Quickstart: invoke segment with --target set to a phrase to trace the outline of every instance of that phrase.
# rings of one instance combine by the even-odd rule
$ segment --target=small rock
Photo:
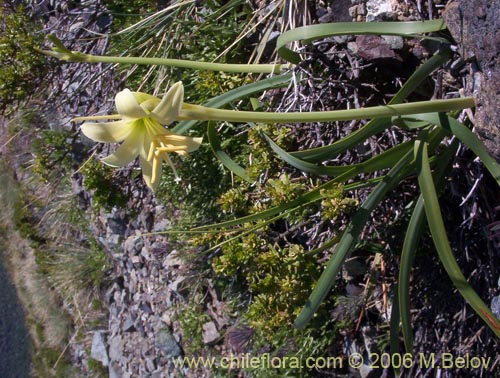
[[[367,10],[366,21],[368,22],[385,20],[393,18],[393,14],[392,0],[368,0],[366,3],[366,12]]]
[[[358,44],[357,46],[356,42],[348,42],[347,46],[347,50],[352,54],[357,54],[358,52]]]
[[[135,331],[135,323],[131,315],[128,315],[126,319],[125,319],[123,323],[122,328],[124,332],[131,332]]]
[[[109,247],[110,249],[114,249],[120,245],[122,237],[120,234],[112,234],[106,238],[105,241],[105,245]]]
[[[158,332],[155,337],[155,343],[158,348],[163,354],[167,358],[173,358],[177,357],[181,355],[181,350],[173,335],[167,330],[163,329]]]
[[[211,321],[204,324],[203,323],[202,330],[202,334],[203,342],[206,344],[210,344],[214,342],[220,338],[220,334],[219,333],[214,322]]]
[[[123,350],[125,342],[124,341],[121,337],[121,336],[118,335],[113,337],[109,340],[109,359],[112,361],[119,361],[122,355]]]
[[[126,231],[127,228],[125,218],[124,220],[124,215],[120,213],[117,208],[113,208],[111,214],[108,214],[107,219],[107,223],[109,231],[113,234],[124,235]]]
[[[121,369],[117,363],[114,363],[110,364],[108,369],[109,377],[110,378],[123,378],[123,373],[122,375]]]
[[[400,36],[392,36],[384,35],[386,36],[382,36],[382,38],[386,44],[388,44],[391,49],[396,50],[402,49],[404,46],[404,41],[402,37]]]
[[[103,366],[106,367],[109,365],[109,360],[102,332],[98,331],[94,333],[92,342],[91,351],[91,358],[102,363]]]
[[[367,60],[374,60],[388,58],[397,58],[396,54],[391,48],[381,37],[373,35],[361,35],[356,38],[356,42],[358,49],[358,55],[363,58]]]
[[[125,251],[130,253],[136,255],[140,253],[144,245],[144,242],[142,237],[130,237],[125,240],[124,245],[124,249]]]
[[[153,231],[157,232],[166,230],[171,226],[171,222],[168,218],[167,218],[160,219],[160,220],[154,224]]]
[[[151,358],[146,358],[145,360],[146,368],[148,372],[153,372],[156,368],[156,366],[154,360]]]
[[[493,298],[491,302],[491,310],[495,316],[499,319],[500,319],[500,296],[497,296]]]

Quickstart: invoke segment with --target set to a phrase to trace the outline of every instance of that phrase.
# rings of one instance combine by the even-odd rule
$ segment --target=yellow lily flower
[[[115,152],[102,160],[105,164],[115,167],[123,167],[139,156],[144,180],[154,192],[158,187],[163,161],[171,166],[178,181],[177,173],[168,153],[174,152],[183,156],[198,149],[203,138],[192,138],[175,134],[164,127],[175,121],[178,117],[183,104],[184,90],[182,83],[178,82],[170,88],[162,99],[140,92],[135,92],[125,89],[117,94],[115,98],[115,103],[118,114],[106,116],[77,117],[73,121],[107,119],[116,121],[104,122],[85,122],[81,127],[83,134],[94,141],[108,143],[123,142]]]

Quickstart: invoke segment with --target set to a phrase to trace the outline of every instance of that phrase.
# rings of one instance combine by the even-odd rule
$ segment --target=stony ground
[[[171,358],[183,355],[183,337],[175,311],[175,305],[187,301],[185,286],[192,283],[180,250],[176,250],[165,236],[141,236],[145,233],[163,230],[168,224],[164,210],[146,190],[137,189],[132,193],[131,206],[138,211],[134,214],[119,209],[98,215],[93,225],[95,235],[111,259],[113,267],[113,282],[104,295],[109,312],[108,327],[94,331],[91,357],[102,362],[109,371],[109,377],[143,377],[158,378],[180,376],[204,377],[209,372],[174,371]],[[445,281],[436,258],[425,256],[416,262],[414,308],[417,352],[442,351],[467,352],[492,355],[498,367],[500,361],[495,351],[498,344],[456,296],[450,297],[453,288]],[[454,242],[467,252],[460,260],[471,280],[478,284],[482,293],[490,297],[499,292],[496,282],[499,272],[498,241],[485,239],[481,234],[494,219],[494,206],[479,198],[481,193],[486,198],[491,198],[487,181],[483,181],[474,194],[474,201],[447,216],[460,226]],[[104,99],[112,97],[118,83],[110,86],[109,73],[101,66],[94,66],[86,71],[80,66],[62,66],[58,73],[63,78],[53,93],[69,88],[72,97],[79,100],[69,102],[51,101],[59,115],[54,121],[68,124],[68,119],[76,114],[89,114],[105,110],[108,105]],[[420,13],[429,16],[429,8],[436,17],[444,8],[446,1],[346,1],[319,4],[313,17],[323,22],[375,19],[418,19]],[[403,40],[395,38],[370,38],[363,36],[347,41],[331,41],[319,55],[323,58],[334,53],[339,43],[345,45],[352,57],[355,79],[362,79],[366,73],[382,59],[391,70],[401,68],[402,55],[416,62],[426,54],[425,48],[417,44],[402,46]],[[83,27],[106,31],[101,11],[91,12],[81,20],[62,5],[51,11],[47,21],[47,28],[74,32],[70,37],[84,37]],[[469,16],[486,22],[477,22],[466,36],[475,32],[495,38],[494,34],[485,34],[479,25],[497,30],[499,3],[495,1],[471,1]],[[210,295],[209,321],[204,325],[203,338],[207,345],[221,344],[228,322],[217,310],[220,300],[214,290]],[[464,163],[463,172],[467,173],[456,179],[456,184],[450,191],[449,196],[466,197],[474,181],[482,176],[481,169],[477,164]],[[468,52],[462,56],[468,61],[470,50],[482,58],[483,66],[492,72],[499,66],[494,64],[498,55],[490,55],[491,49],[475,50],[481,46],[477,39],[469,38],[475,46],[463,45]],[[369,311],[363,334],[356,337],[358,344],[373,342],[374,320],[380,316],[380,309],[374,308]],[[422,377],[436,373],[444,377],[466,377],[459,371],[413,370],[407,376]],[[91,197],[81,185],[82,177],[77,174],[73,177],[75,194],[81,198],[82,207],[87,206]],[[448,81],[469,83],[472,79],[468,72],[476,67],[464,61],[456,76]],[[79,345],[71,345],[74,361],[84,367],[89,356]],[[77,45],[73,48],[102,53],[106,48],[105,39],[96,44]],[[377,93],[367,86],[362,93],[354,91],[351,98],[358,98],[362,105]],[[88,85],[79,85],[97,73],[105,73],[98,82]],[[370,376],[390,376],[388,371],[372,372]],[[488,377],[487,371],[477,371],[471,376]],[[428,270],[429,263],[436,264],[436,271],[431,274]],[[484,110],[482,118],[498,113]],[[88,9],[94,10],[95,3],[85,2]],[[389,265],[388,274],[394,274],[395,266]],[[485,103],[492,97],[490,92],[486,92]],[[332,84],[327,90],[338,90]],[[41,6],[40,14],[47,14]],[[366,69],[360,62],[368,62]],[[491,86],[493,92],[500,86]],[[332,66],[332,61],[324,61]]]

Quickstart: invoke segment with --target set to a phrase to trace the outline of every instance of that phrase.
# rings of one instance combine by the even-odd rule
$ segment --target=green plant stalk
[[[432,238],[440,259],[453,284],[467,302],[473,309],[484,321],[498,338],[500,338],[500,322],[492,313],[488,307],[477,294],[468,282],[459,267],[450,246],[441,214],[439,203],[428,159],[427,146],[425,142],[417,141],[415,147],[415,157],[419,165],[419,169],[418,180],[424,201],[424,207]]]
[[[177,59],[159,58],[131,57],[109,56],[102,56],[83,54],[83,59],[77,61],[91,63],[108,63],[125,64],[148,65],[156,65],[212,71],[218,71],[236,73],[257,73],[278,74],[290,68],[290,64],[237,64],[205,62],[194,61]]]
[[[348,171],[359,173],[367,173],[392,167],[406,152],[413,148],[413,142],[411,141],[404,142],[393,147],[363,162],[351,165],[335,166],[327,166],[317,165],[297,158],[283,150],[268,136],[265,133],[264,136],[271,148],[280,158],[289,164],[302,171],[319,175],[336,175],[343,174]]]
[[[456,119],[445,114],[418,114],[407,118],[413,118],[431,123],[439,126],[449,134],[455,136],[476,155],[477,155],[486,168],[490,173],[500,187],[500,166],[493,157],[489,154],[484,145],[474,133],[468,128],[456,120]]]
[[[235,73],[257,73],[278,74],[292,67],[288,64],[230,64],[207,62],[203,62],[177,59],[159,58],[137,57],[105,56],[86,54],[75,51],[72,51],[65,47],[63,43],[53,35],[49,35],[48,39],[57,46],[51,51],[37,49],[37,51],[45,55],[69,62],[101,63],[124,64],[147,65],[155,65],[194,69],[201,70],[230,72]]]
[[[284,113],[262,112],[242,111],[214,109],[196,105],[184,103],[178,119],[181,120],[209,120],[247,123],[249,122],[278,123],[293,122],[297,123],[341,121],[404,116],[412,114],[426,113],[447,112],[453,110],[469,108],[476,106],[472,97],[465,97],[454,99],[423,101],[392,105],[386,105],[347,110],[324,111],[318,112],[292,112]]]
[[[412,353],[414,340],[413,337],[413,332],[411,324],[410,299],[409,291],[411,267],[412,267],[419,241],[423,231],[423,227],[425,223],[424,212],[423,198],[419,196],[408,225],[407,230],[402,249],[398,285],[398,293],[401,323],[405,348],[407,352]]]
[[[259,92],[262,92],[270,89],[283,87],[287,85],[292,78],[292,74],[288,73],[280,76],[275,76],[240,86],[236,88],[215,97],[207,101],[203,106],[210,108],[220,108],[232,102]],[[173,133],[183,134],[200,122],[192,119],[191,121],[186,121],[178,122],[176,126],[172,128]]]

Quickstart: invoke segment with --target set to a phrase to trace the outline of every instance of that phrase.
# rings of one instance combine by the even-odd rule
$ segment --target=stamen
[[[185,146],[171,146],[157,147],[157,151],[162,152],[186,152],[188,147],[184,145]]]
[[[155,150],[154,157],[152,163],[152,167],[151,184],[153,185],[156,181],[158,177],[157,176],[158,168],[158,164],[161,164],[160,157],[159,159],[159,155]]]
[[[147,159],[150,162],[153,157],[153,153],[154,155],[156,147],[156,143],[153,139],[150,144],[150,147]]]

